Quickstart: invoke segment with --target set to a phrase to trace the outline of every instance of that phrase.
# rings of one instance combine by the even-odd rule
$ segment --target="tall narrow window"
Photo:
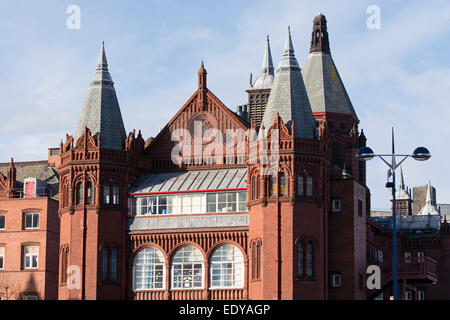
[[[117,280],[118,260],[118,249],[116,248],[112,248],[111,251],[111,280],[112,282],[116,282]]]
[[[309,196],[313,196],[313,177],[312,175],[308,175],[307,178],[306,195]]]
[[[83,202],[84,194],[83,183],[81,182],[79,183],[78,184],[76,190],[76,204],[82,204]]]
[[[6,216],[2,214],[0,216],[0,230],[4,230],[5,228],[5,224]]]
[[[68,259],[68,249],[67,247],[63,247],[62,249],[61,256],[61,284],[64,285],[67,283],[67,277]]]
[[[277,192],[277,182],[276,175],[272,174],[274,175],[270,175],[269,180],[269,196],[275,196]]]
[[[117,184],[115,184],[113,188],[113,204],[117,205],[118,203],[119,205],[120,192],[119,185]]]
[[[259,192],[260,186],[259,179],[259,175],[255,175],[254,177],[253,175],[253,191],[252,198],[254,199],[258,199],[259,197]]]
[[[108,279],[108,267],[109,263],[108,254],[108,248],[104,247],[102,250],[102,281],[107,281]]]
[[[89,180],[86,184],[86,204],[91,204],[93,201],[93,187],[91,182]]]
[[[302,174],[301,173],[298,177],[298,185],[297,194],[301,196],[305,195],[304,194],[304,178]]]
[[[107,184],[105,186],[104,184],[103,191],[103,201],[105,204],[109,204],[110,202],[110,186],[111,185]]]
[[[313,249],[312,242],[308,242],[306,246],[306,275],[309,279],[310,278],[313,276]]]
[[[67,184],[63,186],[63,207],[67,207],[68,206],[69,192],[69,187]]]
[[[252,278],[255,279],[260,279],[261,271],[261,244],[259,241],[253,243],[252,252]]]
[[[285,196],[287,195],[287,186],[288,186],[287,182],[287,178],[285,173],[281,172],[279,175],[280,185],[280,195]]]
[[[4,247],[0,247],[0,270],[3,270],[4,268],[4,259],[5,251]]]
[[[298,278],[303,278],[304,276],[304,243],[303,241],[299,241],[297,247],[297,261],[298,259],[297,267],[298,273]]]

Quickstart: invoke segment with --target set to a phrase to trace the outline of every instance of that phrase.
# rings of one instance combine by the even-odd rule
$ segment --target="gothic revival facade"
[[[365,285],[367,264],[382,246],[389,247],[389,233],[369,218],[370,192],[366,185],[366,163],[357,161],[355,152],[367,142],[357,116],[332,58],[325,16],[320,14],[314,18],[310,52],[302,71],[295,55],[290,29],[278,67],[274,69],[268,37],[266,44],[261,74],[248,88],[249,118],[231,111],[207,88],[207,73],[202,61],[198,76],[198,89],[150,143],[145,143],[140,131],[126,134],[103,45],[75,133],[67,136],[58,149],[50,149],[48,165],[56,170],[58,179],[54,209],[30,208],[23,197],[16,197],[23,208],[17,213],[43,212],[52,217],[52,228],[57,225],[58,244],[43,250],[53,258],[39,265],[42,271],[53,270],[52,294],[36,293],[37,298],[166,300],[187,299],[364,299],[377,296],[382,291],[368,291]],[[15,167],[12,161],[0,179],[0,248],[0,267],[8,264],[10,245],[2,238],[1,223],[2,214],[10,219],[9,207],[18,183],[27,183],[16,179]],[[414,279],[423,283],[437,281],[417,272]],[[385,271],[382,290],[389,290],[389,271]],[[11,270],[23,264],[20,256],[12,259]],[[41,248],[43,241],[33,246]]]

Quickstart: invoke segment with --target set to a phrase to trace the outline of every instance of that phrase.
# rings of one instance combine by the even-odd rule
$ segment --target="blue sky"
[[[450,117],[450,63],[448,57],[450,46],[450,2],[445,0],[427,1],[318,1],[248,1],[179,1],[171,0],[137,1],[89,0],[79,1],[44,0],[40,1],[2,0],[0,6],[0,162],[7,162],[12,155],[18,161],[46,159],[48,147],[58,146],[61,139],[74,132],[103,40],[127,131],[141,129],[145,137],[154,136],[196,90],[196,74],[203,59],[208,72],[208,86],[231,110],[247,101],[246,91],[250,71],[257,77],[261,66],[266,34],[270,35],[274,65],[278,64],[286,34],[287,24],[291,26],[294,47],[299,64],[303,66],[308,54],[313,16],[322,11],[327,17],[333,57],[361,122],[370,146],[377,152],[388,152],[390,145],[390,127],[395,126],[397,151],[408,154],[418,145],[427,146],[434,156],[427,162],[406,161],[404,167],[406,182],[409,186],[422,185],[430,181],[437,189],[438,203],[450,203],[450,186],[448,179],[450,152],[447,148],[450,130],[447,124]],[[390,208],[389,191],[384,186],[387,168],[378,159],[368,163],[368,184],[372,191],[372,208]],[[366,26],[368,5],[379,5],[381,12],[381,30],[369,30]],[[78,5],[81,10],[81,30],[69,30],[66,26],[68,5]]]

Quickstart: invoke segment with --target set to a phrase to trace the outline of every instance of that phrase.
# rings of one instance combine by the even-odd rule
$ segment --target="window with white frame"
[[[244,284],[244,261],[242,253],[236,246],[230,245],[222,245],[215,250],[211,257],[210,271],[211,275],[211,287],[214,288],[230,287],[235,288],[242,288]]]
[[[118,184],[115,184],[113,188],[113,204],[115,205],[119,204],[120,193],[120,189]]]
[[[203,277],[204,261],[202,253],[196,248],[192,246],[183,247],[176,252],[172,260],[171,270],[172,278],[172,289],[182,289],[203,288]]]
[[[38,229],[39,227],[39,213],[26,213],[24,217],[25,229]]]
[[[405,252],[404,257],[405,255],[405,263],[411,263],[411,252]]]
[[[4,247],[0,247],[0,270],[3,270],[4,268],[4,259],[5,251]]]
[[[331,275],[331,279],[332,287],[335,288],[341,287],[341,281],[342,279],[341,274],[337,273],[335,273]]]
[[[133,265],[133,290],[145,290],[164,289],[165,279],[165,259],[161,251],[153,247],[149,247],[141,250],[135,255]]]
[[[420,253],[419,251],[417,255],[418,257],[418,261],[419,263],[423,263],[424,261],[424,252],[420,251]]]
[[[4,230],[5,228],[6,216],[4,214],[0,214],[0,230]]]
[[[408,290],[406,290],[405,295],[405,300],[412,300],[412,291]]]
[[[339,199],[333,199],[332,202],[332,212],[335,213],[341,212],[341,200]]]
[[[160,195],[138,196],[134,199],[133,204],[135,214],[139,215],[186,214],[210,213],[225,212],[245,212],[248,210],[246,205],[247,199],[247,191],[240,192],[201,193],[167,195]]]
[[[419,290],[418,293],[418,300],[425,300],[425,291],[423,290]]]
[[[37,246],[28,246],[24,247],[24,269],[34,269],[38,268],[38,263],[39,247]]]

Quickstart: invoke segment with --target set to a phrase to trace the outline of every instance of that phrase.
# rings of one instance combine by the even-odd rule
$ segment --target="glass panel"
[[[108,280],[108,248],[103,248],[102,251],[102,280],[104,281]]]
[[[167,197],[165,196],[162,196],[158,197],[158,214],[167,214]]]
[[[312,175],[308,175],[307,180],[307,196],[312,196],[313,194],[313,179]]]
[[[172,288],[201,288],[203,281],[203,256],[200,251],[196,248],[191,246],[187,246],[178,250],[175,254],[173,258],[172,267]]]
[[[306,247],[306,255],[307,253],[306,260],[306,276],[308,277],[312,277],[313,270],[312,251],[313,250],[312,245],[311,243],[308,243]]]
[[[5,215],[0,215],[0,229],[5,229],[5,222],[6,218],[5,220]]]
[[[165,262],[163,254],[155,248],[149,247],[142,250],[136,254],[134,261],[133,269],[134,285],[134,289],[164,289],[164,271],[165,269],[164,264]]]
[[[280,194],[284,196],[287,195],[287,178],[285,174],[284,173],[280,173],[279,177],[280,179]]]
[[[111,279],[113,282],[117,281],[117,270],[118,252],[117,248],[112,248],[111,253]]]
[[[299,175],[298,178],[298,189],[297,191],[298,195],[303,196],[304,194],[304,182],[303,175]]]
[[[218,207],[218,211],[216,212],[227,212],[227,195],[224,193],[219,193],[218,196],[218,203],[217,201]]]
[[[217,208],[216,209],[217,199],[217,194],[213,193],[212,194],[208,193],[207,196],[207,212],[209,213],[216,212]]]
[[[236,247],[232,245],[223,245],[215,250],[211,258],[211,276],[212,280],[211,287],[243,287],[243,256],[240,250]]]
[[[119,200],[120,196],[119,198],[120,192],[119,185],[117,184],[114,185],[113,196],[113,204],[117,205],[118,203],[119,205]]]
[[[247,192],[245,191],[238,193],[238,210],[239,212],[243,212],[247,211],[247,205],[246,207],[247,197]]]
[[[39,215],[38,213],[34,213],[33,215],[32,213],[32,227],[35,228],[39,228]]]
[[[30,214],[25,214],[25,228],[32,228],[32,215]]]
[[[304,247],[303,249],[304,244],[303,242],[299,242],[298,245],[298,276],[299,278],[303,278],[304,276],[304,262],[303,264],[304,258],[304,251],[303,253]]]
[[[103,192],[104,199],[104,203],[109,204],[110,202],[110,185],[108,184],[106,185],[104,185]]]

